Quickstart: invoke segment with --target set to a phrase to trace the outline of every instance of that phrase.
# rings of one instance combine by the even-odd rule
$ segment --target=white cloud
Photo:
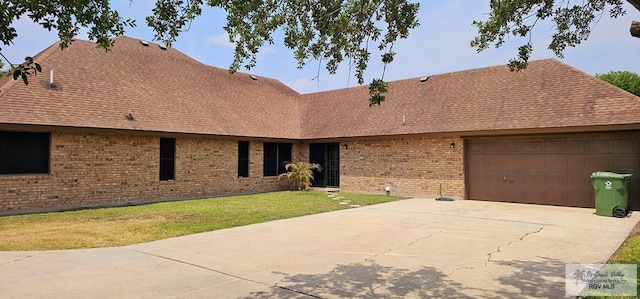
[[[316,81],[312,79],[308,78],[297,78],[287,83],[286,83],[289,87],[295,90],[300,93],[307,93],[317,91]]]
[[[229,38],[227,33],[220,33],[222,34],[212,35],[206,38],[207,42],[214,45],[221,46],[229,48],[233,48],[234,44],[229,41]]]
[[[271,47],[262,47],[259,51],[256,58],[260,60],[266,57],[267,55],[277,53],[277,51],[275,48]]]

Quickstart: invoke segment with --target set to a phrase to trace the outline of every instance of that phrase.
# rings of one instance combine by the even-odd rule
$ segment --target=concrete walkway
[[[118,248],[36,252],[0,252],[0,297],[5,298],[357,298],[511,298],[519,297],[556,298],[564,296],[564,268],[566,263],[603,263],[614,252],[640,218],[640,212],[624,219],[597,216],[589,209],[471,201],[438,202],[431,199],[412,199],[403,201],[229,229]]]

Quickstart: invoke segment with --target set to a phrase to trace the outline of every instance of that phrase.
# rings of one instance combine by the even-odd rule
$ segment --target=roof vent
[[[167,47],[163,45],[157,45],[161,48],[159,49],[166,50],[167,48]]]
[[[53,90],[58,90],[59,88],[59,87],[54,81],[54,71],[52,70],[50,70],[50,75],[49,82],[47,85],[45,82],[45,86],[50,89]]]
[[[255,81],[255,80],[259,79],[254,75],[250,75],[250,78]]]
[[[149,42],[148,42],[144,40],[140,40],[141,44],[146,47],[149,45]]]
[[[422,83],[427,82],[429,78],[428,76],[424,76],[426,77],[422,77],[418,80]]]
[[[135,119],[135,118],[132,113],[129,113],[124,116],[126,120],[130,121],[134,121]]]

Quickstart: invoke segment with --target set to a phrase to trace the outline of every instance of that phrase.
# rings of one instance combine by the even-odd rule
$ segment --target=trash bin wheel
[[[616,206],[613,210],[612,213],[613,216],[618,218],[622,218],[626,217],[627,213],[627,211],[626,210]]]

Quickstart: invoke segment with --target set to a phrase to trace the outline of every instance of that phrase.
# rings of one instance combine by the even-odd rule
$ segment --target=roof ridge
[[[508,67],[508,64],[500,64],[498,65],[494,65],[479,67],[468,69],[459,70],[447,72],[428,75],[398,80],[394,80],[396,81],[413,80],[418,79],[422,77],[440,76],[471,72],[475,71],[484,70],[488,70],[492,69]],[[565,64],[554,58],[546,58],[542,59],[538,59],[534,60],[528,62],[528,64],[537,64],[542,63],[548,61],[554,61],[563,64]],[[527,69],[525,68],[523,71]]]
[[[233,74],[240,75],[244,75],[252,77],[255,77],[281,84],[281,85],[286,86],[289,90],[297,95],[300,95],[300,93],[278,79],[246,71],[237,71]],[[229,72],[229,68],[225,68],[213,65],[209,65],[186,54],[180,50],[171,46],[167,46],[166,50],[174,51],[186,58],[206,67],[225,72]],[[150,44],[154,44],[160,46],[164,46],[161,44],[156,42],[156,41],[139,38],[129,36],[125,35],[121,35],[114,38],[114,40],[123,39],[127,39],[135,41],[144,41]]]
[[[392,84],[396,82],[402,82],[411,81],[426,77],[444,76],[470,72],[482,70],[488,70],[507,67],[507,64],[501,64],[499,65],[493,65],[473,68],[469,69],[457,70],[448,72],[433,74],[416,77],[406,78],[396,80],[388,81],[389,84]],[[357,86],[347,87],[315,92],[301,94],[302,96],[309,95],[326,93],[344,91],[342,90],[346,90],[368,88],[368,85],[359,85]],[[546,58],[534,60],[529,62],[529,64],[537,64],[542,63],[548,61],[554,61],[564,65],[568,65],[554,58]]]

